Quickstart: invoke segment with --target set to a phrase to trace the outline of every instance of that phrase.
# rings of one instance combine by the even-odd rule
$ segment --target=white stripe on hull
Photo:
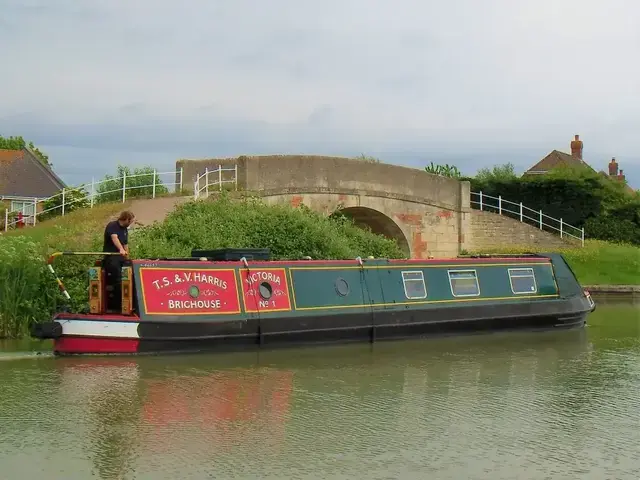
[[[139,323],[135,322],[95,321],[91,320],[56,320],[62,327],[63,335],[68,336],[103,337],[122,338],[127,338],[138,339],[139,337],[137,330]]]

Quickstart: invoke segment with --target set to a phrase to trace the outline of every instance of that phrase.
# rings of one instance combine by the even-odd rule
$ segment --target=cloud
[[[183,2],[140,0],[135,1],[3,0],[0,36],[5,65],[15,65],[0,77],[0,134],[21,134],[64,155],[52,160],[65,171],[71,171],[87,151],[99,152],[112,165],[125,151],[140,159],[270,152],[359,153],[383,152],[393,161],[421,161],[425,157],[456,158],[462,168],[480,169],[480,162],[513,161],[525,168],[554,148],[566,150],[573,134],[580,133],[595,169],[615,155],[630,173],[640,162],[636,133],[640,127],[640,63],[633,61],[640,46],[640,4],[631,0],[575,0],[526,2],[509,0],[453,0],[449,2],[406,0],[330,0],[323,2],[233,0],[229,2],[202,0]]]

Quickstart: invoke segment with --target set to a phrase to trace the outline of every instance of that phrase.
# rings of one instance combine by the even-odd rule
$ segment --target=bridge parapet
[[[363,192],[371,191],[384,192],[391,197],[409,197],[420,199],[422,203],[430,204],[457,211],[469,212],[470,206],[470,196],[469,183],[427,173],[423,170],[390,164],[369,162],[358,159],[339,157],[304,155],[267,155],[263,156],[242,156],[235,158],[195,160],[179,160],[175,166],[184,170],[185,185],[192,185],[198,174],[204,173],[206,169],[228,168],[238,165],[238,188],[260,192],[298,192],[341,191]]]

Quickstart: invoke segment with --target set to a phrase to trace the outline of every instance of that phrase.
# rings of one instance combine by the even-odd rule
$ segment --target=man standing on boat
[[[117,219],[108,223],[105,228],[104,235],[103,252],[108,253],[117,254],[119,255],[105,255],[102,264],[107,276],[106,282],[107,288],[107,310],[120,310],[121,306],[121,271],[125,258],[129,256],[128,229],[135,219],[134,214],[130,211],[123,211]]]

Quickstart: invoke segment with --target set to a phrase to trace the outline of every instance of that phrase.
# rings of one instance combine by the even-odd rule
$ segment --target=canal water
[[[506,333],[395,342],[370,345],[320,347],[255,353],[124,358],[55,358],[37,352],[46,344],[6,342],[0,346],[0,479],[214,479],[572,479],[640,479],[640,304],[627,301],[601,304],[584,330],[546,333]]]

